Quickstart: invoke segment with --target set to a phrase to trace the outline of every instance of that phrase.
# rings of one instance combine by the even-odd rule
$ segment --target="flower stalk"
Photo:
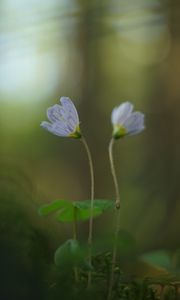
[[[112,255],[112,263],[110,277],[109,283],[107,300],[110,300],[112,295],[112,291],[114,280],[114,269],[116,264],[117,254],[117,249],[118,237],[120,222],[120,196],[118,183],[115,169],[113,156],[113,152],[114,138],[112,138],[109,145],[109,156],[111,171],[113,178],[116,194],[115,206],[116,210],[115,229],[114,239]]]
[[[112,137],[110,141],[109,148],[109,157],[112,175],[114,183],[116,195],[115,205],[116,209],[116,221],[114,238],[114,242],[112,254],[112,265],[109,283],[107,300],[111,300],[112,296],[112,290],[114,282],[114,270],[116,263],[117,258],[118,238],[120,223],[120,196],[118,182],[115,169],[113,155],[113,149],[114,141],[123,137],[128,136],[139,134],[141,132],[145,129],[144,120],[144,114],[140,112],[133,112],[134,105],[129,102],[125,102],[118,106],[114,108],[111,115],[111,120],[113,127]]]
[[[91,180],[91,201],[90,212],[89,227],[88,244],[88,263],[90,267],[92,263],[92,245],[93,227],[93,217],[94,199],[94,172],[92,158],[90,150],[85,138],[82,136],[81,140],[84,146],[87,153],[89,163]],[[88,280],[87,287],[90,288],[92,279],[91,276],[91,271],[89,271],[88,274]]]
[[[91,265],[92,259],[92,246],[93,224],[93,217],[94,195],[94,173],[92,160],[91,153],[85,138],[82,136],[80,126],[79,117],[76,108],[70,98],[66,97],[61,97],[59,103],[52,106],[47,109],[47,115],[49,122],[45,121],[41,122],[41,127],[53,134],[62,137],[66,137],[73,138],[81,140],[84,146],[87,153],[89,163],[91,180],[91,199],[90,216],[89,225],[88,246],[88,259],[89,265]],[[76,217],[74,220],[74,239],[77,240]],[[91,273],[89,270],[88,277],[88,287],[92,286],[91,285]],[[77,271],[75,268],[75,279],[79,278],[78,277]]]
[[[119,189],[118,182],[115,169],[113,155],[113,149],[114,141],[115,141],[113,137],[110,141],[109,148],[109,156],[111,171],[113,178],[115,188],[116,196],[116,208],[119,209],[120,207],[120,194]]]

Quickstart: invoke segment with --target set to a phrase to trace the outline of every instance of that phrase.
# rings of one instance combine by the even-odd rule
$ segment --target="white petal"
[[[132,104],[129,102],[125,102],[123,103],[118,107],[113,110],[112,115],[112,123],[115,124],[119,124],[123,125],[123,124],[127,118],[131,115],[133,108],[133,104]]]
[[[58,121],[62,121],[63,119],[63,117],[61,113],[61,106],[57,104],[53,105],[53,106],[48,108],[47,111],[47,116],[48,118],[52,123]]]
[[[135,112],[133,113],[128,117],[124,123],[124,126],[127,130],[129,135],[131,135],[136,134],[140,132],[145,128],[144,123],[144,114],[143,114],[139,112]]]
[[[132,131],[128,134],[129,136],[138,134],[138,133],[142,132],[145,128],[145,126],[139,126],[139,129],[138,127]]]
[[[61,122],[55,122],[52,124],[48,122],[44,121],[43,121],[40,126],[52,133],[58,136],[67,136],[71,133],[65,125]]]
[[[61,114],[64,121],[71,130],[73,132],[74,132],[78,124],[74,119],[72,116],[72,114],[65,110],[65,107],[61,107]]]
[[[76,126],[79,125],[79,119],[77,111],[73,103],[70,99],[71,98],[66,97],[62,97],[61,96],[60,101],[63,107],[65,112],[66,112],[66,119],[67,121],[70,117],[74,122],[74,123]]]
[[[52,124],[48,122],[44,121],[42,122],[41,122],[40,126],[45,129],[51,132],[52,130]]]
[[[56,122],[52,124],[53,133],[59,136],[70,136],[68,135],[72,133],[72,131],[66,126],[67,125],[61,122]]]
[[[76,130],[78,123],[77,125],[71,117],[69,117],[67,123],[68,129],[69,127],[71,131],[74,132]]]
[[[115,107],[112,112],[111,116],[111,120],[112,124],[117,124],[118,120],[118,107]]]
[[[61,117],[65,120],[67,119],[67,113],[64,107],[60,106],[60,113]]]

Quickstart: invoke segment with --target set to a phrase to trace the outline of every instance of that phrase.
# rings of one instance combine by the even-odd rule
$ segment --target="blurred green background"
[[[40,128],[41,121],[46,120],[46,109],[59,101],[60,96],[68,96],[74,101],[80,116],[82,130],[87,139],[92,152],[95,170],[95,192],[96,198],[114,199],[115,193],[110,171],[107,149],[112,130],[110,119],[112,108],[127,100],[132,101],[136,109],[146,113],[146,130],[140,135],[118,141],[115,146],[114,152],[122,203],[121,210],[121,228],[131,234],[142,251],[165,248],[173,251],[180,247],[179,235],[180,197],[179,186],[180,164],[180,132],[179,128],[180,112],[180,2],[173,0],[169,1],[151,0],[94,0],[90,1],[56,0],[1,0],[0,7],[0,137],[0,237],[2,264],[5,256],[11,270],[12,265],[9,259],[11,253],[21,261],[22,267],[33,269],[32,262],[32,248],[39,265],[34,272],[38,275],[42,257],[49,257],[49,261],[53,261],[53,252],[58,244],[71,236],[71,225],[58,224],[53,218],[43,219],[38,217],[37,208],[42,204],[57,199],[82,200],[90,198],[90,179],[87,158],[81,143],[77,140],[62,138],[52,135]],[[113,233],[113,214],[109,213],[95,221],[94,240]],[[88,230],[87,223],[80,223],[79,232],[82,239],[86,240]],[[27,261],[27,254],[31,261],[31,265],[23,264],[23,259]],[[19,264],[13,267],[16,271],[20,269]],[[27,270],[21,270],[22,274],[29,274]],[[27,278],[28,285],[32,279]]]

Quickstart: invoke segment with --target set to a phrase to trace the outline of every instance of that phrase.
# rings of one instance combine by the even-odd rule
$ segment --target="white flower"
[[[145,129],[144,120],[144,114],[140,112],[133,112],[133,107],[135,106],[129,102],[124,102],[119,106],[114,108],[112,112],[111,119],[113,126],[113,136],[116,140],[117,139],[126,135],[134,135],[139,133]]]
[[[54,106],[48,108],[47,111],[47,116],[50,122],[42,121],[41,126],[50,132],[58,136],[67,137],[79,138],[81,137],[81,133],[79,125],[79,119],[77,111],[72,101],[67,97],[61,97],[60,100],[60,106],[59,104],[55,104]]]

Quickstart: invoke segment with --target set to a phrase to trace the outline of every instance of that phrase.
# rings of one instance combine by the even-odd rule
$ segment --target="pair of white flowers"
[[[50,132],[58,136],[66,137],[81,138],[81,134],[79,118],[77,111],[72,101],[67,97],[60,97],[60,104],[55,104],[54,106],[47,108],[47,116],[50,122],[42,121],[41,126]],[[144,120],[144,114],[140,112],[133,112],[134,105],[129,102],[125,102],[118,106],[114,108],[111,115],[111,119],[113,127],[113,138],[116,139],[123,137],[127,135],[134,135],[139,133],[145,129]]]

